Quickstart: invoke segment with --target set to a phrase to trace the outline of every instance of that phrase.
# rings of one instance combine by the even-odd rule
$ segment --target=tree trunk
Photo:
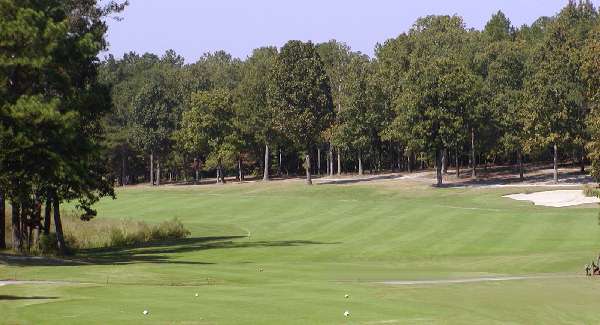
[[[437,187],[441,187],[442,186],[443,178],[442,171],[443,173],[442,166],[442,158],[443,152],[440,150],[436,150],[435,157],[436,173]]]
[[[282,166],[282,151],[283,150],[279,149],[279,153],[278,168],[278,175],[281,176],[282,174],[283,169]]]
[[[333,147],[331,143],[330,142],[329,151],[329,176],[333,176],[334,172],[334,168]]]
[[[263,181],[269,181],[269,148],[268,144],[265,144],[265,148],[264,165]]]
[[[51,214],[52,204],[50,199],[48,198],[46,201],[45,207],[44,218],[44,227],[43,231],[46,236],[50,234],[51,218]]]
[[[123,152],[122,151],[121,158],[121,171],[119,180],[120,186],[124,186],[125,184],[125,156]]]
[[[456,172],[456,177],[457,179],[460,178],[460,157],[458,148],[457,146],[455,158]]]
[[[238,160],[238,174],[239,182],[243,182],[243,173],[242,164],[242,160],[241,155]]]
[[[4,195],[2,190],[0,190],[0,249],[4,249],[6,248],[6,244],[5,237],[6,239],[5,229],[6,225],[5,206],[5,202]]]
[[[199,170],[196,166],[195,171],[195,183],[198,183],[199,181]],[[185,179],[185,176],[184,177]]]
[[[580,171],[582,174],[585,173],[585,149],[582,148],[581,150],[580,161]]]
[[[42,203],[40,197],[36,193],[35,199],[35,203],[34,224],[35,224],[34,229],[33,244],[35,247],[39,247],[39,241],[42,230],[42,222],[41,224],[42,218]]]
[[[156,162],[157,167],[156,168],[156,186],[160,186],[161,174],[160,161],[159,157],[157,157]]]
[[[358,173],[361,177],[363,174],[363,170],[362,157],[362,153],[359,149],[358,156]]]
[[[19,204],[11,201],[12,213],[12,247],[15,252],[23,253],[23,246],[21,229],[20,210]]]
[[[341,175],[342,171],[341,162],[341,153],[339,149],[338,148],[337,155],[337,174],[340,175]]]
[[[58,253],[62,255],[66,252],[66,247],[63,232],[60,214],[60,203],[55,193],[53,200],[53,207],[54,217],[55,231],[57,242]]]
[[[412,154],[413,153],[409,152],[407,158],[407,169],[408,173],[412,173]]]
[[[447,150],[445,147],[442,152],[442,158],[441,156],[442,162],[442,170],[443,174],[447,174],[448,165],[447,156]]]
[[[558,183],[558,150],[556,142],[553,146],[554,155],[553,164],[553,177],[554,183]]]
[[[477,166],[475,158],[475,135],[474,128],[471,128],[471,157],[472,171],[471,178],[476,178],[476,166]]]
[[[308,153],[306,153],[305,157],[305,161],[306,179],[306,184],[308,185],[312,185],[311,172],[310,154]]]
[[[523,167],[522,154],[521,150],[518,150],[517,155],[518,164],[519,172],[519,178],[522,183],[524,180],[524,171]]]
[[[326,175],[329,176],[330,174],[330,159],[329,150],[327,150],[326,155]]]
[[[317,148],[317,175],[321,176],[321,152],[320,148]]]
[[[150,185],[153,186],[154,184],[154,156],[153,152],[151,152],[150,157]]]
[[[123,155],[122,161],[123,177],[123,185],[128,185],[129,183],[128,170],[128,166],[127,161],[128,163],[127,155],[125,152]]]

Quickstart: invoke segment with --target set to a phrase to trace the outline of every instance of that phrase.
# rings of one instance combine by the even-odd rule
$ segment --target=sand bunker
[[[537,205],[553,207],[563,207],[594,203],[599,203],[600,199],[596,197],[587,197],[584,195],[582,190],[555,190],[553,191],[546,191],[527,194],[523,193],[518,194],[514,194],[503,196],[515,200],[530,201]]]

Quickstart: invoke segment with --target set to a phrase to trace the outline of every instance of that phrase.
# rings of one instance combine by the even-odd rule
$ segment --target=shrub
[[[583,188],[583,192],[585,196],[590,197],[597,196],[595,197],[600,197],[600,189],[597,188],[589,185],[585,185]]]
[[[118,220],[119,219],[96,218],[89,221],[83,221],[75,214],[67,213],[63,213],[62,218],[63,230],[67,247],[72,250],[96,248],[121,247],[139,245],[151,242],[180,239],[188,237],[191,234],[177,218],[167,220],[155,225],[150,225],[142,221],[138,221],[126,219]],[[32,254],[54,255],[57,251],[56,236],[53,232],[48,235],[41,234],[37,247],[32,248]],[[11,227],[10,222],[7,222],[6,233],[6,239],[8,245],[11,241]]]

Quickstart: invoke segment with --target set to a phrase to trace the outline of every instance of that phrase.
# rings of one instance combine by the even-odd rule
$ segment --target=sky
[[[109,20],[108,40],[110,45],[108,52],[119,58],[128,51],[140,53],[149,52],[160,54],[171,48],[185,58],[187,63],[195,62],[203,53],[224,50],[239,58],[245,59],[255,48],[268,45],[280,47],[290,39],[319,42],[335,39],[347,43],[352,49],[372,56],[375,45],[409,30],[417,18],[433,14],[457,14],[463,17],[467,27],[482,29],[493,13],[502,10],[515,26],[533,23],[538,17],[555,15],[566,4],[568,0],[422,0],[398,1],[388,0],[222,0],[130,0],[130,4],[121,15],[123,21]],[[600,0],[593,0],[596,6],[600,5]]]

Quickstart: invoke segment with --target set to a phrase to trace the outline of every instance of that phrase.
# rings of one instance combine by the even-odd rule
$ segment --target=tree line
[[[460,16],[430,16],[418,19],[409,31],[376,46],[374,59],[353,50],[344,43],[334,40],[322,43],[290,41],[280,48],[266,47],[256,49],[243,61],[223,51],[205,54],[196,62],[188,64],[172,50],[163,55],[127,53],[122,59],[108,58],[101,67],[101,81],[112,88],[114,110],[109,121],[112,172],[120,185],[145,181],[160,185],[161,179],[200,181],[203,175],[216,176],[217,182],[225,182],[225,176],[233,174],[240,180],[246,174],[261,175],[265,181],[274,173],[305,173],[308,184],[312,173],[362,173],[366,166],[373,170],[409,170],[430,166],[436,167],[438,185],[442,185],[443,175],[452,164],[458,176],[462,165],[475,177],[478,164],[505,163],[516,164],[523,179],[524,162],[553,160],[556,180],[560,160],[576,162],[583,167],[587,159],[595,157],[595,107],[598,101],[598,12],[589,1],[570,1],[556,16],[539,18],[534,24],[515,27],[501,11],[493,15],[483,30],[468,29]]]
[[[556,16],[539,18],[533,24],[515,27],[501,11],[492,16],[483,30],[467,28],[460,16],[428,16],[417,20],[409,31],[377,45],[372,59],[337,40],[317,44],[293,40],[280,47],[260,47],[243,61],[223,51],[204,54],[198,61],[188,64],[172,49],[162,55],[129,53],[118,59],[112,56],[99,63],[95,56],[105,47],[103,18],[124,8],[116,3],[100,8],[93,2],[75,11],[71,1],[2,1],[0,11],[6,26],[0,29],[2,111],[0,115],[0,191],[13,207],[13,230],[21,221],[20,236],[30,243],[28,232],[50,229],[44,225],[53,206],[56,212],[61,201],[79,200],[86,219],[94,216],[90,205],[102,196],[113,195],[113,184],[123,185],[149,181],[154,186],[166,181],[200,182],[208,176],[223,184],[229,175],[241,180],[249,173],[266,180],[275,175],[305,173],[309,185],[313,174],[363,173],[365,169],[377,171],[435,167],[439,187],[451,164],[459,177],[463,167],[475,178],[478,165],[513,164],[523,180],[525,162],[553,161],[555,182],[560,161],[579,163],[583,171],[586,161],[591,162],[593,177],[600,178],[600,20],[598,11],[590,1],[570,1]],[[38,14],[26,19],[19,12],[34,8]],[[13,239],[13,247],[26,247]]]

